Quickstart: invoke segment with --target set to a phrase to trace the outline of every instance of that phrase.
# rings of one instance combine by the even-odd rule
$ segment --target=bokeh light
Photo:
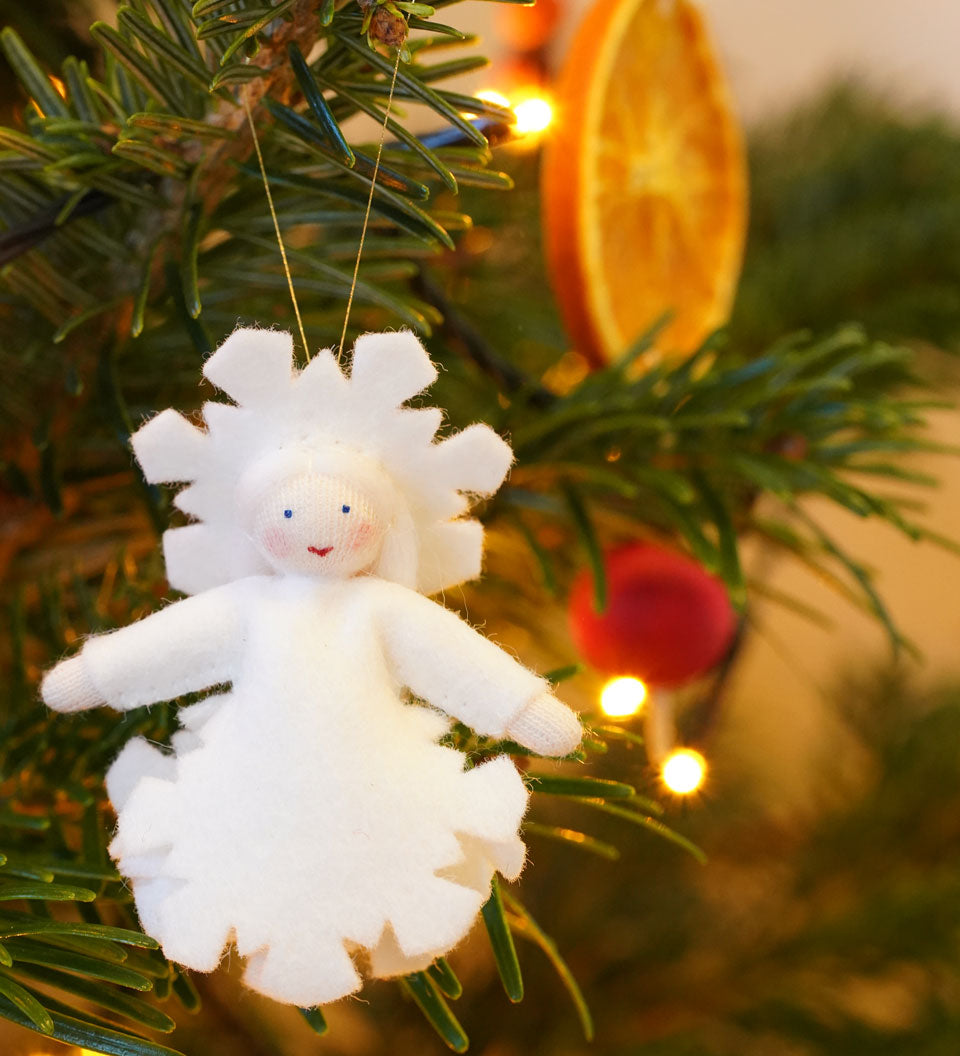
[[[553,109],[550,103],[542,98],[529,98],[517,103],[513,107],[516,118],[514,131],[520,134],[527,135],[545,131],[553,121]]]
[[[510,108],[511,104],[508,98],[500,92],[494,89],[485,89],[475,93],[476,98],[505,108]]]
[[[626,718],[637,714],[645,702],[647,695],[647,688],[642,681],[634,677],[616,677],[606,683],[601,691],[600,700],[601,709],[606,716],[613,718]]]
[[[689,749],[679,749],[672,752],[663,763],[661,772],[664,783],[673,792],[680,795],[690,794],[698,790],[702,785],[706,775],[706,760],[699,752]]]
[[[529,87],[519,102],[513,102],[504,93],[494,89],[484,89],[475,93],[476,98],[514,111],[516,121],[512,131],[518,135],[532,135],[545,131],[553,121],[553,108],[547,100],[531,93],[537,90]]]

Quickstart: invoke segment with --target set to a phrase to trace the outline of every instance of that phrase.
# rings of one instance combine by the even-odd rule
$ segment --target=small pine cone
[[[408,34],[408,25],[403,15],[391,13],[386,6],[379,6],[373,14],[369,29],[369,34],[372,40],[397,48],[401,47],[406,41]]]

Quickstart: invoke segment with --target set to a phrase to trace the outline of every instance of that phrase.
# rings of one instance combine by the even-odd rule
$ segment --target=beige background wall
[[[945,103],[960,113],[960,64],[957,60],[957,42],[960,38],[960,4],[955,0],[702,0],[732,83],[742,114],[749,120],[806,95],[826,78],[841,73],[854,72],[867,75],[913,100]],[[558,43],[561,47],[589,0],[561,0],[566,18]]]
[[[957,43],[960,38],[960,4],[955,0],[701,0],[729,75],[741,114],[750,121],[803,97],[826,79],[838,74],[858,73],[894,90],[899,97],[947,106],[960,113],[960,64],[957,60]],[[485,36],[487,54],[494,54],[496,5],[467,5],[443,16]],[[562,51],[591,0],[559,0],[563,15],[555,37],[555,49]],[[478,74],[476,82],[490,79]]]

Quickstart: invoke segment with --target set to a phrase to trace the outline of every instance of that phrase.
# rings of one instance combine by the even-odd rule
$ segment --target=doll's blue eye
[[[346,504],[342,506],[342,512],[345,514],[349,513],[351,508],[350,506]]]
[[[292,509],[285,509],[283,512],[284,517],[288,519],[292,518],[293,513]]]

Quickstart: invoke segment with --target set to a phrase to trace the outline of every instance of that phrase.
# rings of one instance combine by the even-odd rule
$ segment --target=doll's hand
[[[104,703],[103,699],[90,678],[82,654],[63,661],[46,674],[41,684],[41,695],[44,702],[52,709],[61,712],[73,712],[88,709]]]
[[[554,757],[567,755],[575,750],[581,741],[582,731],[579,720],[574,712],[551,694],[545,692],[526,705],[507,727],[506,733],[509,738],[541,755]]]

